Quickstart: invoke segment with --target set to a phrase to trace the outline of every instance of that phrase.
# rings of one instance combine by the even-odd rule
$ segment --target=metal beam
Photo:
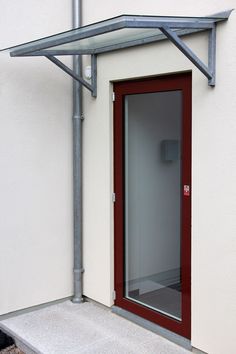
[[[91,82],[93,90],[92,92],[92,96],[95,97],[97,96],[97,56],[98,55],[95,54],[91,55]]]
[[[210,71],[212,73],[212,77],[213,78],[209,79],[209,84],[210,86],[214,86],[215,84],[216,63],[216,26],[215,24],[211,31],[209,31],[208,46],[208,67]]]
[[[88,83],[80,76],[74,73],[74,71],[72,70],[59,60],[53,56],[45,56],[45,57],[56,65],[70,76],[75,80],[77,81],[85,87],[90,91],[91,91],[92,95],[93,97],[94,95],[94,87]]]
[[[188,21],[183,18],[182,21],[177,22],[173,20],[169,19],[149,20],[146,19],[141,17],[134,17],[130,19],[129,18],[125,21],[126,25],[125,27],[128,28],[159,28],[163,26],[166,26],[171,28],[180,29],[208,29],[212,28],[213,21],[209,19],[207,21],[207,19],[203,21],[197,19],[197,18],[192,21]]]
[[[210,81],[214,77],[208,68],[197,56],[178,36],[174,31],[167,27],[161,27],[160,29],[173,44],[190,60]]]

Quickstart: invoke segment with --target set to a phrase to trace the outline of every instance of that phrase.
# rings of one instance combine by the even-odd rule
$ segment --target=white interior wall
[[[44,58],[10,58],[8,53],[0,53],[0,164],[1,168],[0,183],[0,314],[9,312],[72,295],[73,244],[72,237],[72,168],[71,137],[71,80],[51,63]],[[71,28],[71,2],[67,0],[55,1],[19,0],[0,0],[0,49]]]
[[[91,98],[88,92],[84,93],[84,156],[86,160],[84,167],[84,240],[85,294],[107,305],[112,305],[113,277],[113,205],[111,195],[113,188],[113,146],[112,81],[189,70],[193,71],[193,86],[192,171],[193,175],[192,182],[192,345],[210,354],[234,353],[235,303],[235,282],[236,250],[235,239],[236,223],[235,214],[236,210],[235,183],[236,171],[235,152],[235,114],[236,110],[235,95],[236,68],[234,59],[236,54],[235,27],[236,14],[233,12],[228,22],[218,26],[217,37],[217,75],[215,88],[208,87],[207,79],[169,42],[165,42],[103,55],[98,57],[98,96],[96,100]],[[123,13],[173,15],[199,15],[203,16],[234,7],[234,1],[228,0],[224,2],[217,0],[211,2],[182,0],[177,3],[170,0],[161,2],[151,1],[126,1],[112,2],[101,0],[95,13],[92,0],[87,0],[84,10],[84,24]],[[207,34],[198,34],[184,39],[206,62],[207,58]]]

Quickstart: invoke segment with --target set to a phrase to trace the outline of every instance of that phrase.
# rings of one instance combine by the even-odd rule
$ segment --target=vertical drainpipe
[[[73,196],[74,230],[74,294],[71,302],[78,303],[84,302],[83,301],[82,293],[83,295],[82,278],[83,269],[82,260],[82,85],[77,81],[73,80],[73,156]],[[82,5],[81,7],[82,0],[72,0],[73,12],[73,28],[81,27],[82,9]],[[82,60],[81,56],[73,56],[73,70],[77,75],[82,76]]]

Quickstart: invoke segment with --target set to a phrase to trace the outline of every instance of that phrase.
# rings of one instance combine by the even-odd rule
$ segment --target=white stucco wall
[[[235,304],[236,292],[235,276],[236,250],[235,238],[236,230],[236,202],[235,189],[236,167],[235,155],[236,71],[235,59],[236,55],[236,12],[232,12],[229,22],[219,25],[217,36],[217,83],[214,89],[208,87],[206,78],[169,42],[161,43],[99,56],[98,63],[98,98],[93,100],[85,90],[84,95],[84,242],[84,291],[85,295],[108,306],[112,304],[112,292],[114,288],[113,245],[113,204],[111,198],[113,187],[113,142],[112,81],[189,70],[193,70],[193,128],[192,235],[192,345],[211,354],[234,353]],[[72,181],[71,128],[71,80],[44,58],[11,58],[0,54],[0,163],[1,167],[0,182],[0,314],[72,295]],[[71,28],[71,1],[1,0],[0,23],[0,48],[26,41]],[[94,12],[94,0],[84,0],[83,15],[85,24],[124,13],[203,16],[234,7],[236,2],[231,0],[219,1],[166,0],[158,2],[154,0],[116,1],[100,0]],[[207,35],[200,34],[188,37],[186,41],[203,59],[207,58]]]
[[[235,281],[236,251],[235,237],[236,233],[236,199],[235,190],[236,162],[235,155],[236,141],[235,137],[236,129],[235,117],[236,113],[236,67],[235,63],[236,51],[236,13],[233,12],[228,22],[218,26],[217,37],[217,75],[215,88],[208,87],[206,78],[169,42],[165,42],[103,55],[98,57],[98,96],[96,100],[91,98],[88,92],[84,93],[84,199],[84,290],[86,295],[109,306],[112,304],[113,278],[113,207],[111,196],[113,189],[113,144],[112,81],[154,75],[192,70],[193,74],[192,143],[192,307],[192,345],[210,354],[231,354],[235,352],[234,334],[236,313],[235,309],[236,287]],[[235,2],[231,0],[197,1],[181,0],[177,2],[169,0],[157,2],[156,0],[140,1],[114,1],[100,0],[97,9],[93,11],[94,4],[93,0],[87,0],[84,9],[84,24],[125,13],[143,14],[204,16],[235,7]],[[185,39],[186,43],[203,59],[207,60],[207,34],[199,34]]]
[[[45,58],[10,58],[8,54],[0,54],[0,174],[0,314],[9,312],[72,295],[73,243],[72,245],[72,169],[71,138],[71,80]],[[71,28],[71,2],[67,0],[39,0],[0,0],[0,49]]]

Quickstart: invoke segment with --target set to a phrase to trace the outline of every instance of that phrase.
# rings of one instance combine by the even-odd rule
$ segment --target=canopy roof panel
[[[220,13],[205,17],[184,17],[160,16],[123,15],[64,32],[9,48],[3,51],[9,51],[12,57],[29,56],[44,56],[89,90],[94,98],[97,94],[97,54],[145,44],[159,41],[165,39],[169,39],[208,79],[208,83],[211,87],[215,85],[215,64],[216,42],[216,23],[227,20],[232,10],[228,10]],[[184,35],[206,30],[209,32],[208,53],[208,64],[203,63],[193,51],[179,38]],[[91,82],[87,81],[68,67],[54,56],[65,55],[81,55],[83,54],[91,54]]]
[[[10,51],[10,56],[58,55],[97,54],[109,51],[156,41],[166,38],[166,34],[163,34],[163,28],[168,28],[180,35],[205,30],[211,30],[214,26],[216,22],[227,20],[231,12],[231,10],[206,17],[184,17],[160,16],[123,15],[64,32],[6,49]]]

